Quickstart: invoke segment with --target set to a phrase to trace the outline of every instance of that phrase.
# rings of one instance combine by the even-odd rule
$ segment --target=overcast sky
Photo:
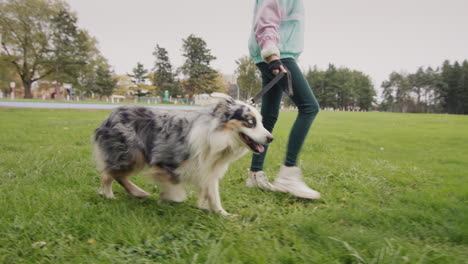
[[[468,58],[468,0],[394,0],[390,1],[372,0],[304,0],[306,12],[305,49],[298,62],[305,71],[309,66],[316,65],[324,70],[329,63],[362,71],[370,76],[377,89],[392,71],[404,71],[413,72],[420,66],[438,66],[446,59],[461,61]],[[236,67],[235,60],[244,55],[248,55],[247,43],[251,28],[254,0],[74,0],[66,0],[77,14],[79,26],[86,29],[98,39],[101,52],[107,58],[117,74],[124,74],[131,71],[138,61],[150,70],[154,64],[154,57],[152,53],[157,43],[168,50],[170,59],[174,67],[178,67],[184,62],[181,54],[182,40],[193,33],[207,42],[208,47],[217,58],[212,64],[214,68],[225,74],[232,74]]]

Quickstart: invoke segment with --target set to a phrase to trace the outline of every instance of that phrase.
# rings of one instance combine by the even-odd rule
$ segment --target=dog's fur
[[[229,215],[222,207],[219,194],[219,180],[224,176],[229,164],[247,153],[249,148],[255,152],[261,152],[265,149],[260,145],[265,145],[272,141],[274,137],[262,126],[262,117],[255,108],[223,94],[213,94],[219,99],[219,103],[211,107],[198,111],[165,111],[135,106],[123,106],[114,110],[95,132],[93,139],[95,156],[98,168],[102,173],[102,185],[100,194],[108,198],[114,198],[112,190],[112,184],[114,180],[121,184],[130,195],[137,197],[145,197],[150,195],[131,182],[128,178],[148,165],[150,174],[155,177],[161,189],[160,199],[181,202],[186,199],[185,184],[189,183],[195,185],[199,193],[198,202],[199,208],[210,210],[225,215]]]

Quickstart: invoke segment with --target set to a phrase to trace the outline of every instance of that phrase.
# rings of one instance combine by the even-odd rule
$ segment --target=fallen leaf
[[[42,247],[48,244],[46,243],[48,242],[42,241],[38,241],[40,242],[34,242],[32,245],[32,247]]]

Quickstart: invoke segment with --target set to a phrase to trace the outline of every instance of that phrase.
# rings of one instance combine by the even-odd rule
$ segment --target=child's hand
[[[268,59],[267,58],[269,71],[270,71],[275,75],[279,74],[280,71],[284,73],[287,73],[287,71],[285,68],[277,55],[272,55]]]

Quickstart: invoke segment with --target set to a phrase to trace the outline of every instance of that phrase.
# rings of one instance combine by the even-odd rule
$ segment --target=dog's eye
[[[251,128],[256,126],[256,121],[252,118],[250,118],[246,120],[246,127]]]

